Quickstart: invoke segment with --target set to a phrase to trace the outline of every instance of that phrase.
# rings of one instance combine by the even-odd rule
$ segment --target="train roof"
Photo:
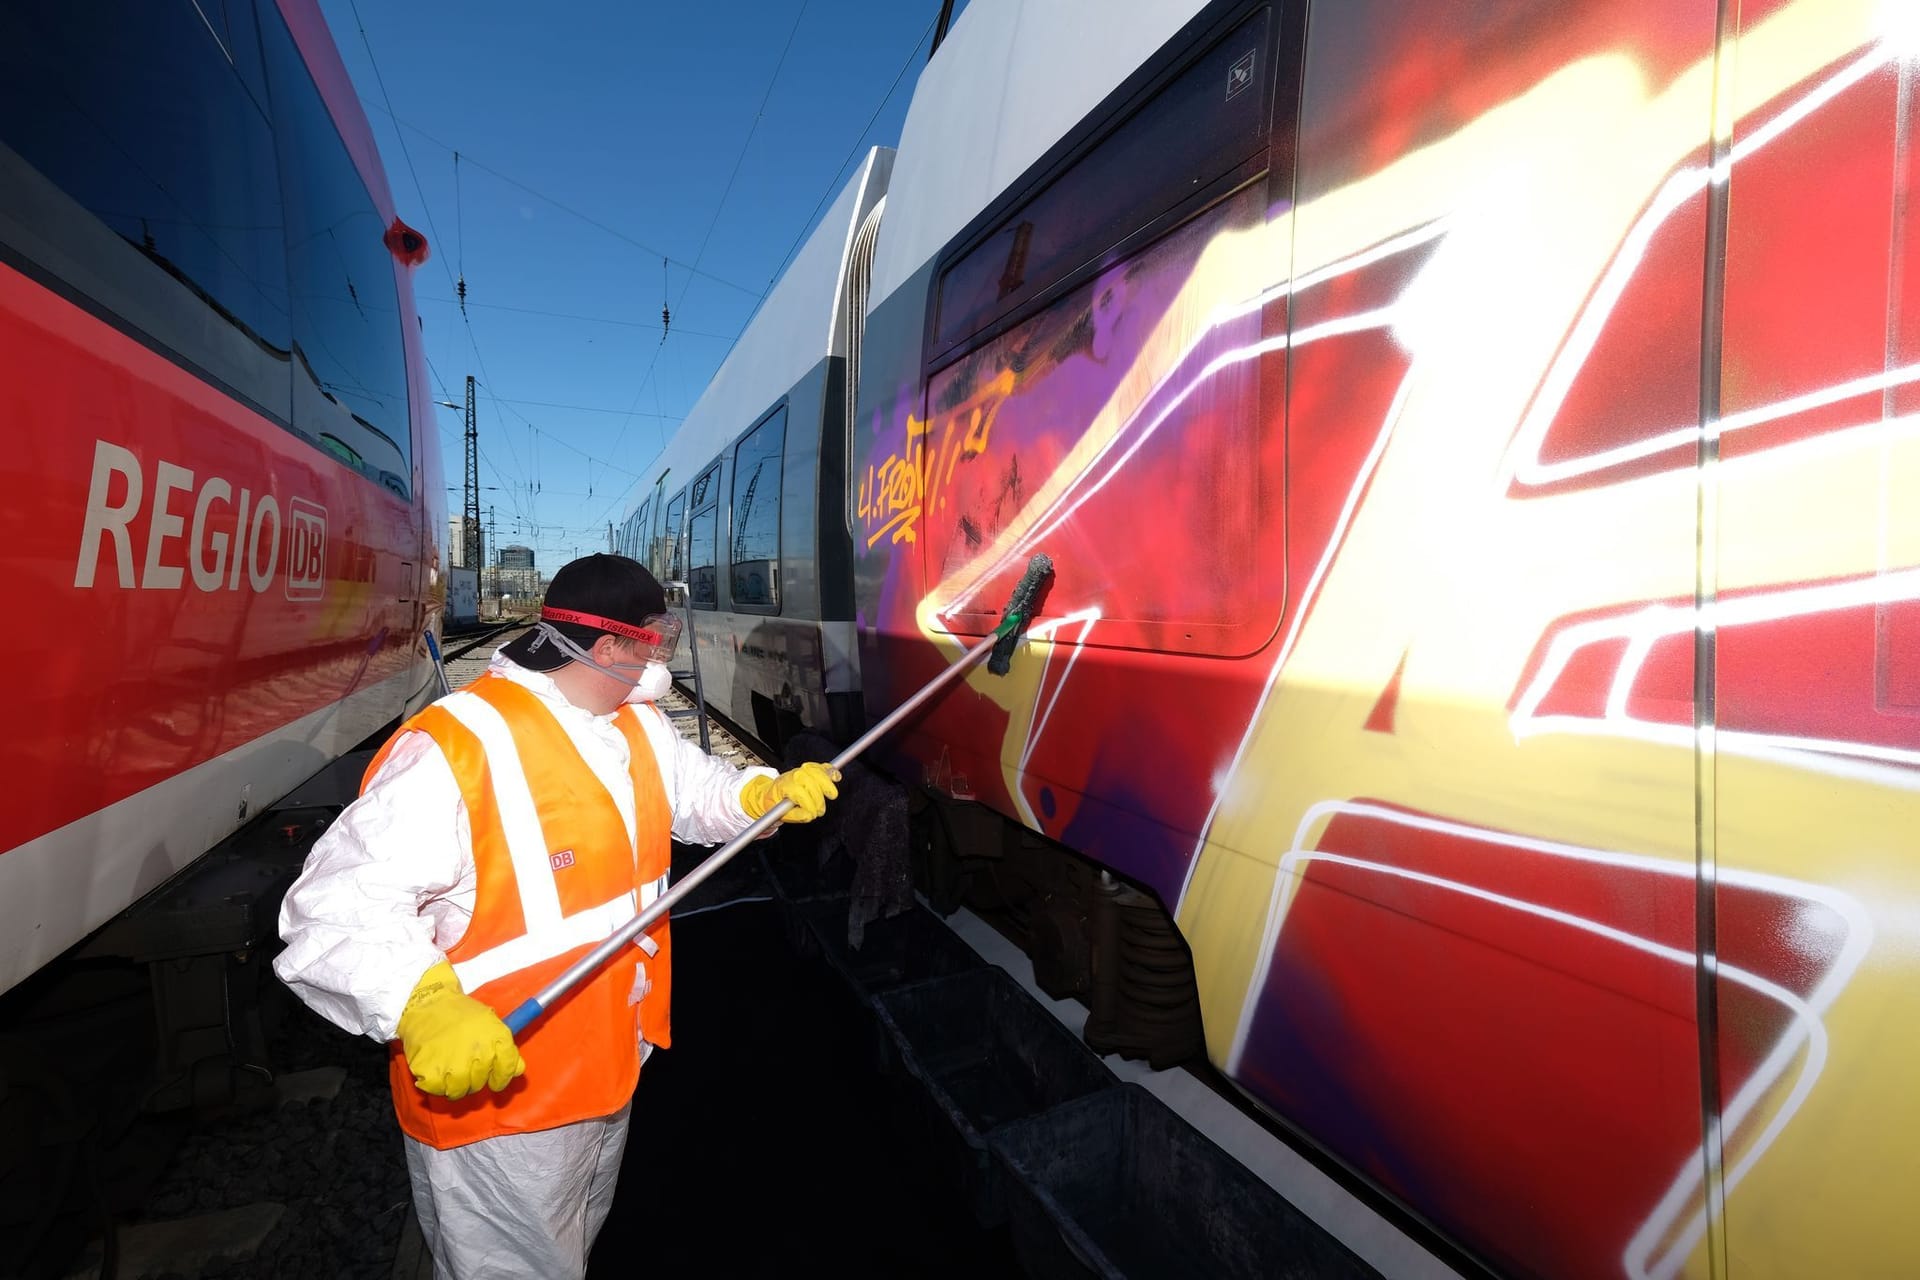
[[[646,498],[663,470],[672,470],[675,484],[692,479],[692,470],[709,459],[720,445],[740,433],[826,357],[845,354],[846,336],[842,322],[846,262],[851,243],[860,226],[888,190],[895,155],[891,148],[872,148],[788,267],[665,449],[646,472],[645,484],[633,506]]]
[[[876,306],[918,271],[960,231],[1198,12],[1204,0],[1077,0],[975,0],[963,12],[920,77],[903,126],[887,215],[876,246],[869,308]]]

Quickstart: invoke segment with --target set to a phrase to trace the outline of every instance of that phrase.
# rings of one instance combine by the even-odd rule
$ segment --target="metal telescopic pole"
[[[516,1035],[550,1005],[654,923],[759,836],[774,826],[793,805],[783,799],[643,910],[636,917],[505,1018],[506,1026]],[[947,668],[862,735],[829,763],[837,771],[865,752],[874,743],[989,652],[1002,636],[998,629],[971,647],[959,661]]]

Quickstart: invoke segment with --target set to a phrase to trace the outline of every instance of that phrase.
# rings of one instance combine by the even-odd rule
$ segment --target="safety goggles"
[[[633,641],[648,661],[668,664],[677,649],[682,629],[682,620],[670,614],[654,614],[637,624],[561,608],[542,607],[541,621],[571,623],[601,630]]]

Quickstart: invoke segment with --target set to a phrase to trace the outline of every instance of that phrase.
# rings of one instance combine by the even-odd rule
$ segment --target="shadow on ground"
[[[631,1136],[615,1204],[592,1257],[590,1280],[659,1273],[748,1276],[824,1273],[840,1276],[1019,1275],[1004,1233],[978,1230],[951,1188],[939,1185],[892,1131],[873,1059],[871,1024],[827,966],[799,955],[786,939],[776,902],[752,902],[697,914],[675,914],[674,1047],[649,1061],[636,1096]],[[702,886],[700,905],[770,893],[752,851]]]

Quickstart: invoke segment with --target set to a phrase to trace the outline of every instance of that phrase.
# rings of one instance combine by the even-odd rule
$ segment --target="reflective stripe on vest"
[[[452,965],[464,991],[471,991],[488,982],[586,944],[594,944],[605,940],[661,895],[666,890],[668,876],[643,885],[638,895],[629,892],[534,931],[530,922],[528,933]],[[658,953],[658,944],[643,932],[635,942],[650,958]]]
[[[501,1014],[516,1006],[655,901],[667,886],[671,814],[656,758],[637,714],[625,707],[612,720],[628,747],[627,779],[633,789],[633,827],[630,832],[606,784],[595,774],[552,710],[528,689],[491,674],[433,705],[402,727],[431,735],[448,762],[467,810],[476,880],[473,914],[463,938],[446,952],[465,991]],[[640,1068],[640,1043],[669,1044],[670,934],[664,918],[606,963],[518,1038],[527,1071],[505,1089],[450,1102],[418,1091],[396,1043],[389,1072],[402,1131],[442,1150],[503,1133],[536,1131],[612,1113],[629,1098]],[[367,775],[378,771],[385,749]]]

